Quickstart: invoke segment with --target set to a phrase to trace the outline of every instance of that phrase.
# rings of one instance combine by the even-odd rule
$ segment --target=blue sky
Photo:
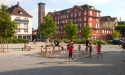
[[[121,20],[125,21],[125,11],[124,7],[125,5],[125,1],[123,0],[0,0],[0,4],[2,4],[2,3],[8,6],[9,8],[12,5],[16,5],[18,1],[19,3],[20,1],[20,6],[25,10],[31,15],[33,16],[33,28],[37,29],[38,25],[38,3],[41,2],[45,3],[46,4],[45,7],[45,11],[46,13],[50,11],[53,12],[55,10],[61,10],[69,8],[71,8],[75,5],[81,5],[88,4],[93,6],[97,9],[101,11],[101,16],[106,16],[117,17],[119,21],[120,17],[121,17]]]

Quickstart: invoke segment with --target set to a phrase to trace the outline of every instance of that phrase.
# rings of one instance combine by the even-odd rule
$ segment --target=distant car
[[[124,41],[124,39],[122,38],[114,38],[112,41],[113,44],[122,44]]]

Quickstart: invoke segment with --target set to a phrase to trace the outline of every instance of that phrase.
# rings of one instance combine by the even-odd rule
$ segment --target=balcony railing
[[[89,17],[98,18],[99,18],[99,16],[97,17],[98,16],[89,15]]]
[[[21,22],[25,23],[29,23],[29,20],[19,19],[15,19],[15,21],[20,23]]]

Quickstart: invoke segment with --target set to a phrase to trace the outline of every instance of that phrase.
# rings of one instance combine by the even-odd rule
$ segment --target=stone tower
[[[38,2],[38,32],[37,30],[38,34],[37,32],[37,38],[41,39],[40,40],[40,42],[42,38],[41,37],[39,28],[40,30],[40,24],[44,22],[45,14],[45,3],[40,2],[39,4]]]
[[[44,22],[45,12],[45,3],[40,2],[39,4],[38,2],[38,26],[42,23]]]

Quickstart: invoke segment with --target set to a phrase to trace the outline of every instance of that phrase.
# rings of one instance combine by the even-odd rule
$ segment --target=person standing
[[[36,39],[33,40],[34,45],[36,45]]]
[[[92,51],[92,46],[90,42],[88,47],[89,49],[89,56],[91,59]]]
[[[63,55],[64,53],[64,48],[65,44],[64,41],[61,41],[60,45],[60,49],[58,49],[62,51],[60,51]]]
[[[88,51],[88,47],[89,41],[90,40],[86,39],[86,46],[85,50]]]
[[[51,42],[52,51],[51,52],[52,56],[54,56],[55,46],[54,41]]]
[[[73,48],[71,44],[70,44],[68,49],[69,55],[68,54],[69,62],[72,58],[73,52]]]
[[[101,49],[101,45],[99,43],[97,46],[97,59],[99,54],[102,58]]]
[[[125,40],[122,45],[123,51],[121,52],[124,52],[125,46]]]
[[[82,49],[81,45],[78,45],[78,57],[80,54]]]

